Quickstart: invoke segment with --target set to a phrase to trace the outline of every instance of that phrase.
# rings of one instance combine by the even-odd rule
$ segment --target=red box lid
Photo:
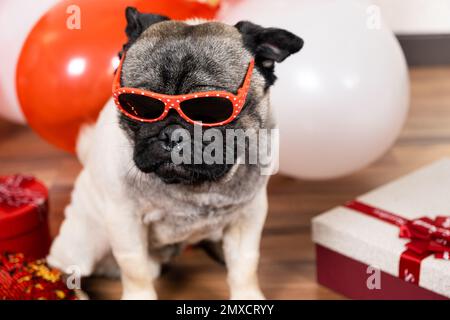
[[[32,177],[19,175],[12,176],[0,176],[0,240],[5,239],[13,238],[33,230],[43,223],[47,223],[48,191],[44,184]]]

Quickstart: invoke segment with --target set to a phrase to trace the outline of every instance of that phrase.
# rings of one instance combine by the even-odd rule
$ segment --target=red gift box
[[[43,258],[48,254],[50,243],[50,237],[48,225],[48,190],[44,185],[33,177],[18,175],[0,177],[0,253],[11,252],[19,252],[30,258]]]
[[[316,245],[317,276],[317,280],[320,284],[329,288],[351,299],[374,300],[396,300],[401,299],[424,300],[447,300],[448,298],[418,286],[402,280],[385,272],[380,272],[380,283],[382,283],[382,290],[376,290],[367,286],[368,271],[369,265],[365,264],[334,251],[320,245]]]
[[[450,297],[450,159],[444,159],[396,180],[318,216],[313,219],[313,239],[316,246],[318,282],[350,298],[361,299],[445,299]]]

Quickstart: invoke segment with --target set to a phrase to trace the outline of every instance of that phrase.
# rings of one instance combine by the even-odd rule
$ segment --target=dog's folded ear
[[[136,8],[132,7],[126,7],[125,13],[127,24],[125,31],[128,38],[128,43],[123,47],[128,48],[134,42],[138,39],[138,38],[147,28],[156,23],[164,21],[171,20],[167,17],[162,15],[143,13],[139,12]]]
[[[273,73],[274,69],[274,62],[282,62],[289,56],[299,51],[303,46],[303,40],[294,34],[284,29],[272,28],[266,28],[248,21],[241,21],[234,26],[236,27],[242,35],[244,46],[254,54],[256,64],[261,68],[269,83],[270,86],[276,79]]]
[[[303,41],[301,38],[286,30],[275,28],[266,28],[247,21],[242,21],[234,25],[240,32],[242,34],[245,46],[253,52],[258,59],[279,62],[285,60],[288,56],[297,52],[303,47]]]

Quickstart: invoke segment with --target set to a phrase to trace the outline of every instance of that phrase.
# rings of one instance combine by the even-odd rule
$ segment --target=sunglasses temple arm
[[[242,92],[246,90],[250,83],[254,68],[254,63],[255,63],[254,59],[252,59],[249,64],[246,75],[245,76],[244,81],[241,87],[241,88],[238,89],[238,95],[241,95]]]

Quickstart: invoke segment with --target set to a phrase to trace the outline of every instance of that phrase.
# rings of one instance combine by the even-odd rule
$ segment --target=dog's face
[[[281,62],[289,55],[300,50],[303,43],[301,39],[291,33],[281,29],[263,28],[248,22],[241,22],[234,26],[213,22],[191,25],[183,22],[171,21],[162,16],[139,13],[135,8],[126,8],[128,42],[124,47],[126,54],[121,76],[121,85],[169,95],[175,95],[206,91],[224,91],[235,93],[242,83],[250,61],[254,57],[256,66],[251,81],[251,87],[243,110],[235,120],[226,125],[214,128],[225,134],[226,129],[252,129],[269,128],[273,125],[268,100],[268,88],[275,82],[274,62]],[[154,173],[166,183],[199,184],[208,181],[218,181],[227,175],[233,165],[225,161],[226,153],[236,151],[226,147],[226,139],[223,139],[223,162],[210,164],[175,164],[171,157],[173,149],[180,143],[172,134],[178,129],[184,129],[194,136],[194,126],[183,119],[173,109],[164,120],[152,123],[143,123],[121,115],[120,123],[133,145],[133,160],[137,168],[144,173]],[[193,153],[202,151],[210,142],[203,142],[201,148],[192,146]]]

